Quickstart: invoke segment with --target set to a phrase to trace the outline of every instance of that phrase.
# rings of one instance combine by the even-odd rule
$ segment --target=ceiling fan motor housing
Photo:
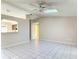
[[[46,6],[44,5],[40,5],[40,8],[46,8]]]

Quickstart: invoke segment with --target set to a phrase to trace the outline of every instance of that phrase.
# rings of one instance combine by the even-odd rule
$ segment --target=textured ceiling
[[[43,13],[41,13],[41,16],[76,16],[77,12],[76,8],[77,9],[76,3],[77,5],[76,0],[42,0],[44,1],[51,4],[52,5],[48,7],[53,8],[54,8],[58,10],[59,12],[58,13],[54,13],[47,15]],[[7,1],[7,3],[11,5],[24,11],[26,11],[26,13],[34,13],[35,12],[36,16],[38,13],[38,17],[39,16],[38,12],[39,14],[38,10],[39,8],[38,7],[38,3],[40,0],[2,0],[2,2],[6,2]]]

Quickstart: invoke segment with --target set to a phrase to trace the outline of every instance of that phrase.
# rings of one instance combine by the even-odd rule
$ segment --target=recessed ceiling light
[[[48,9],[43,11],[45,13],[57,13],[59,11],[56,9]]]

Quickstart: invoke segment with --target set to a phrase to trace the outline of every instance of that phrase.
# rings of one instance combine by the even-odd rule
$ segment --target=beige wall
[[[76,36],[76,30],[77,24],[76,26],[77,22],[75,15],[74,17],[50,17],[42,18],[38,20],[35,20],[40,22],[40,39],[43,40],[55,42],[63,43],[67,44],[71,44],[76,45],[76,39],[77,41]]]
[[[38,21],[40,24],[40,40],[51,41],[52,42],[56,42],[68,44],[72,44],[76,45],[76,22],[77,24],[76,20],[77,22],[76,17],[47,17],[45,18],[41,18],[35,21]],[[8,33],[2,34],[1,38],[2,37],[1,39],[2,43],[1,42],[2,46],[2,47],[6,47],[18,44],[23,43],[29,42],[29,24],[28,20],[26,20],[18,18],[8,16],[6,17],[7,16],[2,16],[2,18],[5,18],[9,20],[13,20],[18,22],[18,28],[19,32],[15,33]]]
[[[18,32],[12,33],[2,33],[1,36],[1,43],[2,47],[6,47],[15,45],[23,43],[29,42],[29,24],[28,20],[17,18],[9,16],[2,16],[2,20],[4,18],[8,20],[13,20],[18,22]]]

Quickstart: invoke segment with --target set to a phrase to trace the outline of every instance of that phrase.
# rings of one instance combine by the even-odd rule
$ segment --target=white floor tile
[[[2,49],[2,59],[77,59],[77,48],[72,46],[65,45],[53,43],[45,41],[40,41],[38,46],[37,48],[35,44],[34,43],[34,42],[29,43],[16,46],[5,49]]]

